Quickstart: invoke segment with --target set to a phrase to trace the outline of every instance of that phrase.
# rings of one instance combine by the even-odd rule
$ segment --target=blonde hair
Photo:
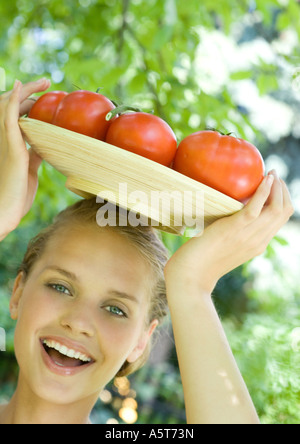
[[[151,268],[153,277],[153,285],[150,291],[150,300],[147,323],[149,325],[154,320],[158,320],[161,325],[167,313],[167,304],[166,291],[163,271],[168,258],[168,253],[157,233],[151,226],[142,226],[133,227],[129,225],[118,224],[118,222],[124,215],[124,210],[114,206],[117,224],[112,227],[110,226],[104,229],[112,229],[124,236],[135,246],[149,264]],[[19,267],[18,272],[23,272],[23,278],[25,282],[34,265],[42,255],[49,240],[52,239],[59,230],[67,229],[68,224],[88,224],[96,226],[96,220],[101,204],[96,203],[96,199],[83,199],[68,207],[57,215],[52,224],[43,230],[29,242],[28,247],[22,262]],[[126,361],[116,376],[127,376],[142,367],[148,359],[152,345],[150,341],[143,355],[135,363],[129,363]]]

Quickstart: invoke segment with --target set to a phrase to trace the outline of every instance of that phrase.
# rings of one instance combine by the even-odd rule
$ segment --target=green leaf
[[[281,236],[278,235],[274,237],[274,240],[278,243],[283,246],[288,246],[289,244],[289,243],[286,239]]]
[[[270,75],[262,74],[258,76],[257,80],[257,84],[259,91],[260,95],[264,95],[272,92],[277,90],[278,88],[278,79],[274,75]]]
[[[235,72],[230,75],[230,79],[234,81],[243,80],[247,79],[252,78],[253,74],[254,73],[250,70],[245,70],[247,71],[241,71]]]

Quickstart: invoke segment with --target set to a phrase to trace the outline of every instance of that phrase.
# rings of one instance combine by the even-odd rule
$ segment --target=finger
[[[50,87],[51,85],[51,81],[46,79],[47,78],[42,78],[37,81],[28,83],[23,85],[23,90],[19,100],[23,101],[26,100],[30,95],[36,93],[41,92]],[[9,91],[7,91],[1,94],[1,97],[4,98],[9,99],[16,85],[19,81],[20,80],[16,80],[13,89]]]
[[[242,215],[246,220],[249,224],[259,217],[270,195],[272,187],[274,180],[274,175],[267,175],[263,180],[257,189],[254,195],[246,205],[242,211],[236,214],[242,213]]]
[[[32,94],[44,91],[49,88],[51,84],[50,80],[46,79],[47,78],[42,78],[37,81],[33,82],[30,82],[24,85],[22,90],[21,97],[21,102],[22,102],[26,99]]]
[[[8,142],[10,142],[11,146],[17,145],[21,142],[22,144],[23,140],[19,128],[18,124],[19,112],[19,104],[21,93],[22,88],[22,84],[20,81],[16,81],[13,89],[9,97],[7,108],[7,111],[5,119],[5,125]]]
[[[294,214],[295,209],[294,209],[290,193],[286,184],[281,178],[280,181],[282,186],[283,202],[283,209],[285,214],[287,215],[288,219]]]
[[[43,159],[35,152],[33,148],[31,148],[28,150],[29,156],[29,174],[33,176],[36,176],[39,168],[41,164]]]
[[[292,205],[292,200],[290,194],[290,193],[286,184],[281,178],[280,181],[282,186],[283,200],[283,205],[286,206]]]
[[[27,151],[25,142],[21,131],[18,123],[19,115],[20,98],[22,91],[22,84],[20,81],[16,81],[14,87],[14,88],[10,94],[7,106],[5,120],[5,131],[7,142],[6,146],[9,154],[13,158],[18,162],[24,160],[23,156],[26,152],[26,160],[27,158]]]
[[[264,224],[268,225],[270,229],[270,233],[273,233],[273,237],[287,222],[290,218],[294,212],[294,210],[289,192],[287,187],[283,180],[277,178],[274,179],[274,182],[267,205],[266,205],[261,218]]]
[[[24,216],[29,211],[32,205],[37,191],[38,185],[38,170],[40,165],[42,161],[42,158],[35,152],[33,148],[28,149],[29,155],[29,165],[28,178],[27,197],[26,202],[24,208]]]
[[[28,99],[26,99],[20,106],[19,116],[24,116],[22,115],[28,114],[36,100],[37,99],[30,98]]]
[[[0,94],[1,98],[1,99],[8,98],[11,94],[12,91],[8,91],[4,92]]]
[[[274,182],[267,202],[267,206],[268,206],[270,210],[274,211],[281,211],[283,207],[283,198],[282,185],[277,173],[274,169],[270,172],[274,177]]]

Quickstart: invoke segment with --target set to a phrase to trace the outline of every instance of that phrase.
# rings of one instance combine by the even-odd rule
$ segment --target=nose
[[[62,316],[60,320],[61,327],[63,327],[75,336],[79,336],[84,335],[82,336],[90,337],[94,336],[95,330],[93,326],[93,318],[92,314],[87,306],[82,304],[78,304],[74,303]]]

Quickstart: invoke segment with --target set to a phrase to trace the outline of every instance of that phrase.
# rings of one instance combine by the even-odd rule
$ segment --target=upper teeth
[[[86,355],[78,351],[76,351],[72,349],[67,348],[65,345],[61,345],[61,344],[53,340],[44,339],[43,342],[47,347],[52,348],[56,350],[62,354],[71,358],[78,359],[84,362],[91,362],[92,359]]]

